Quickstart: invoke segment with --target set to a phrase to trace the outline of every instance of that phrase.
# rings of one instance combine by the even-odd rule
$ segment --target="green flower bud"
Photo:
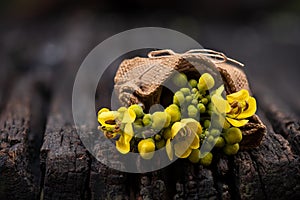
[[[135,122],[133,124],[135,130],[137,130],[143,128],[143,124],[142,119],[139,119],[135,120]]]
[[[203,124],[204,128],[208,129],[209,128],[211,123],[210,120],[205,120]]]
[[[155,142],[155,145],[157,149],[160,149],[164,147],[165,145],[165,140],[163,139],[160,140]]]
[[[224,147],[225,143],[224,139],[222,139],[224,138],[220,136],[216,138],[216,140],[215,147],[220,148]]]
[[[153,157],[155,149],[155,144],[153,140],[154,139],[149,138],[147,139],[141,140],[138,144],[138,150],[142,158],[147,159],[151,159]]]
[[[198,89],[196,88],[192,88],[191,92],[194,94],[196,94],[198,91]]]
[[[240,144],[236,143],[232,145],[228,144],[224,146],[223,151],[226,155],[234,155],[238,152],[239,148],[239,145]]]
[[[166,128],[165,130],[164,128],[163,135],[164,139],[166,140],[172,137],[170,136],[172,135],[171,132],[171,128]]]
[[[211,100],[211,96],[209,94],[204,97],[208,100],[209,103]]]
[[[225,120],[223,125],[223,129],[229,129],[231,126],[231,124],[226,120]]]
[[[193,149],[188,158],[190,161],[190,162],[194,163],[198,163],[200,159],[200,150],[198,149]]]
[[[214,106],[213,103],[209,102],[211,103],[208,103],[207,108],[208,110],[213,111],[214,110]]]
[[[209,90],[210,89],[214,86],[215,82],[213,77],[208,73],[204,73],[204,75],[203,73],[199,79],[198,88],[201,91]]]
[[[196,88],[198,83],[195,79],[191,79],[190,81],[189,79],[189,83],[192,88]]]
[[[202,98],[201,101],[205,106],[208,102],[208,99],[206,98]]]
[[[165,112],[155,112],[154,114],[153,112],[152,118],[153,122],[152,120],[152,128],[158,130],[160,130],[165,127],[168,127],[170,123],[171,119],[170,115]]]
[[[188,88],[181,88],[180,91],[186,96],[190,95],[190,89]]]
[[[193,105],[189,105],[188,108],[188,113],[189,117],[196,118],[198,114],[198,112],[197,108]]]
[[[198,103],[198,100],[197,99],[193,99],[191,103],[195,105],[199,104]]]
[[[207,139],[207,141],[209,144],[213,144],[214,142],[214,138],[211,134]]]
[[[210,135],[214,136],[212,137],[217,137],[221,134],[219,130],[217,129],[213,129],[210,131]]]
[[[242,139],[242,133],[240,129],[236,127],[231,127],[233,128],[229,128],[223,135],[227,144],[232,144],[239,143]]]
[[[151,114],[145,114],[143,118],[143,123],[146,127],[147,126],[152,124],[152,118]]]
[[[171,116],[171,121],[172,123],[175,122],[179,121],[181,118],[181,113],[179,108],[176,104],[172,104],[166,108],[165,111],[167,113]]]
[[[189,95],[185,97],[185,101],[189,104],[193,99],[194,98],[190,95]]]
[[[120,113],[118,117],[119,120],[122,121],[124,114],[125,111],[127,111],[127,108],[125,107],[121,107],[116,111]]]
[[[154,137],[155,140],[157,141],[161,140],[161,136],[158,134],[157,133]]]
[[[205,104],[199,103],[197,106],[200,112],[201,113],[205,113],[206,109],[207,108],[203,105]]]
[[[144,113],[142,107],[141,106],[137,104],[134,104],[129,107],[129,108],[133,109],[135,113],[137,118],[139,118],[143,117]]]
[[[179,106],[184,104],[185,100],[185,98],[182,92],[181,91],[177,91],[174,95],[173,99],[173,103],[178,105]]]
[[[204,157],[200,159],[200,163],[204,166],[209,166],[211,164],[213,157],[212,153],[210,152],[208,152]]]
[[[173,78],[173,80],[172,78],[174,84],[179,87],[183,87],[187,85],[187,78],[185,74],[181,73],[176,73]]]

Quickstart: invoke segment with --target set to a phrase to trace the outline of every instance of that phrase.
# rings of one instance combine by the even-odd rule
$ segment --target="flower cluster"
[[[98,113],[99,128],[104,134],[109,139],[115,140],[116,147],[119,152],[123,154],[130,152],[138,152],[143,159],[151,159],[156,151],[164,147],[170,160],[173,160],[175,156],[179,158],[187,158],[194,163],[200,163],[205,166],[211,165],[213,155],[211,149],[221,149],[226,155],[233,155],[237,153],[239,149],[239,143],[242,139],[242,133],[239,128],[248,123],[250,117],[256,113],[256,102],[254,98],[250,96],[248,91],[244,89],[228,95],[224,99],[224,86],[216,87],[214,78],[207,72],[201,75],[198,81],[194,79],[188,80],[185,74],[179,73],[173,77],[174,84],[178,87],[178,91],[174,93],[173,99],[173,103],[161,111],[146,114],[140,105],[135,104],[128,107],[122,107],[115,111],[111,111],[106,108],[102,108]]]

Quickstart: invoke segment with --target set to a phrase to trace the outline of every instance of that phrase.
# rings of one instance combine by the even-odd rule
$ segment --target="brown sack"
[[[152,105],[160,102],[163,83],[172,75],[175,70],[185,73],[188,78],[200,78],[199,67],[197,69],[193,66],[201,66],[212,75],[216,75],[216,73],[220,73],[225,87],[226,94],[230,94],[238,91],[242,89],[246,89],[251,93],[246,75],[241,69],[237,68],[234,64],[242,65],[242,64],[225,56],[224,54],[210,50],[202,49],[198,50],[192,50],[182,54],[175,53],[171,50],[165,50],[153,51],[148,54],[148,58],[134,57],[136,58],[124,60],[120,65],[115,77],[115,90],[122,106],[127,106],[140,103],[147,109]],[[240,144],[241,149],[246,149],[258,146],[266,132],[266,128],[257,115],[254,115],[245,126],[241,127],[243,134],[243,139]]]

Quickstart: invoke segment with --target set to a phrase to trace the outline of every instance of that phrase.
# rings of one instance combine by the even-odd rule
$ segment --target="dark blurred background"
[[[17,81],[20,74],[29,73],[33,71],[49,72],[58,71],[66,66],[74,71],[69,76],[74,75],[86,55],[99,43],[112,35],[131,28],[150,26],[164,27],[179,31],[197,40],[203,47],[221,51],[227,55],[244,63],[255,93],[261,94],[261,91],[275,101],[279,101],[284,109],[293,108],[287,112],[293,112],[300,116],[300,95],[298,87],[300,83],[300,69],[299,65],[300,43],[300,0],[253,0],[243,1],[235,0],[187,1],[167,0],[163,1],[155,0],[149,1],[127,0],[121,1],[113,0],[91,1],[51,0],[40,1],[36,0],[3,0],[0,4],[0,71],[2,79],[10,78],[12,82]],[[5,91],[0,94],[0,102],[5,96],[7,87],[1,86],[2,80],[0,80],[0,90]],[[62,80],[54,77],[54,83]]]

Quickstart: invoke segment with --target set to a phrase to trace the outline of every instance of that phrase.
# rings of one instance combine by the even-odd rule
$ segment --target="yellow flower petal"
[[[222,96],[217,95],[213,95],[211,99],[211,100],[213,104],[216,108],[218,112],[223,113],[225,113],[230,112],[231,108],[231,107],[228,102],[224,99],[223,98]]]
[[[102,112],[99,116],[98,114],[98,119],[99,123],[103,126],[109,127],[113,127],[116,125],[114,124],[110,124],[106,123],[109,121],[113,121],[118,117],[119,113],[116,111],[109,111],[105,112]]]
[[[133,123],[135,121],[136,115],[133,109],[132,108],[128,108],[124,113],[123,116],[122,123]]]
[[[179,142],[175,144],[174,143],[174,147],[175,155],[180,158],[187,158],[190,154],[193,151],[191,150],[193,149],[189,148],[189,144],[185,141],[181,141],[183,142]]]
[[[215,94],[221,96],[224,90],[224,85],[221,85],[217,90],[216,88]]]
[[[171,161],[173,160],[173,154],[172,143],[171,143],[169,138],[166,142],[166,152],[168,156]]]
[[[249,92],[245,89],[243,89],[239,91],[231,94],[227,95],[227,100],[230,104],[231,103],[235,101],[247,101],[249,98]]]
[[[127,123],[125,126],[124,130],[124,134],[126,134],[132,136],[134,135],[133,127],[131,123]]]
[[[194,138],[191,144],[190,145],[191,150],[192,149],[196,149],[200,147],[200,142],[199,138],[197,134],[196,135],[195,133]]]
[[[107,108],[103,108],[99,110],[98,115],[99,115],[104,112],[108,112],[111,111]]]
[[[119,152],[123,154],[127,154],[130,150],[130,143],[129,143],[132,137],[126,134],[122,134],[119,139],[120,140],[116,141],[116,147]]]
[[[151,159],[153,157],[155,149],[155,144],[153,140],[154,139],[148,138],[150,139],[145,139],[140,141],[138,144],[138,150],[142,158],[147,159]]]
[[[181,121],[185,126],[189,127],[191,131],[195,134],[197,133],[199,126],[199,122],[192,118],[184,118],[186,119],[182,119]]]
[[[171,132],[171,139],[173,139],[177,134],[184,126],[184,124],[180,122],[176,122],[172,125]]]
[[[249,120],[238,120],[227,117],[226,116],[227,121],[232,125],[235,127],[239,127],[243,126],[248,123]]]
[[[256,101],[255,98],[251,97],[248,100],[248,108],[242,112],[242,113],[237,116],[237,119],[242,119],[250,117],[254,115],[256,111],[257,107],[256,105]]]

